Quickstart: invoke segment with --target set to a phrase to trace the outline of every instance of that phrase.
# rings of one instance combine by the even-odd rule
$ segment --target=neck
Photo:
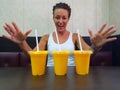
[[[61,36],[66,34],[67,33],[69,32],[66,30],[63,32],[57,32],[58,35]]]

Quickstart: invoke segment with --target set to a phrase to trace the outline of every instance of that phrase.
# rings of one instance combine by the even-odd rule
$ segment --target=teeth
[[[60,26],[58,27],[62,27],[64,26]]]

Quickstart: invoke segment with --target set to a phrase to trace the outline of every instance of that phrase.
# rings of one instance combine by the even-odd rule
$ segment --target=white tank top
[[[48,43],[47,47],[48,45],[48,52],[49,50],[48,57],[47,66],[53,66],[54,65],[53,60],[52,53],[51,55],[52,51],[58,51],[59,49],[59,45],[54,42],[52,34],[53,34],[52,32],[49,36]],[[71,31],[68,38],[69,39],[64,42],[65,43],[60,44],[61,50],[67,50],[71,51],[75,50],[75,48],[74,44],[72,40],[72,35]],[[75,65],[74,62],[73,53],[70,53],[68,59],[68,66],[74,66]]]

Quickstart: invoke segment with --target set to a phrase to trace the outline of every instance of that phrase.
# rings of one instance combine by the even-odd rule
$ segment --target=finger
[[[2,37],[3,37],[12,41],[13,41],[10,36],[2,35]]]
[[[107,34],[110,30],[115,29],[115,27],[116,26],[113,25],[109,26],[107,30],[103,33],[103,35]]]
[[[7,31],[8,30],[10,34],[10,35],[14,35],[15,31],[14,33],[14,28],[9,24],[5,23]]]
[[[14,28],[9,24],[5,23],[6,27],[11,31],[14,31]]]
[[[3,25],[4,31],[5,29],[8,33],[10,31],[8,27],[4,26]]]
[[[108,37],[112,35],[112,34],[116,32],[116,29],[114,29],[104,35],[104,37]]]
[[[13,41],[11,42],[19,43],[14,39],[15,38],[11,36],[11,37],[4,35],[1,36],[7,39]]]
[[[25,36],[28,36],[30,34],[32,30],[31,29],[29,30],[25,33]]]
[[[88,29],[88,30],[90,37],[94,36],[94,35],[91,29]]]
[[[11,33],[9,28],[5,26],[2,27],[6,30],[5,31],[10,35],[13,35],[13,33]]]
[[[103,31],[107,24],[105,22],[98,31],[98,33],[101,33]]]
[[[116,37],[112,37],[114,38],[109,38],[105,41],[108,42],[106,43],[114,41],[118,38]]]
[[[21,31],[20,30],[16,23],[14,22],[12,22],[12,24],[17,32]]]

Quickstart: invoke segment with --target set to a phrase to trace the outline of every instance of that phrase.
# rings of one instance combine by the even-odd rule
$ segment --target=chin
[[[63,32],[65,30],[63,29],[59,29],[58,32]]]
[[[64,31],[66,29],[64,28],[59,28],[58,31]]]

